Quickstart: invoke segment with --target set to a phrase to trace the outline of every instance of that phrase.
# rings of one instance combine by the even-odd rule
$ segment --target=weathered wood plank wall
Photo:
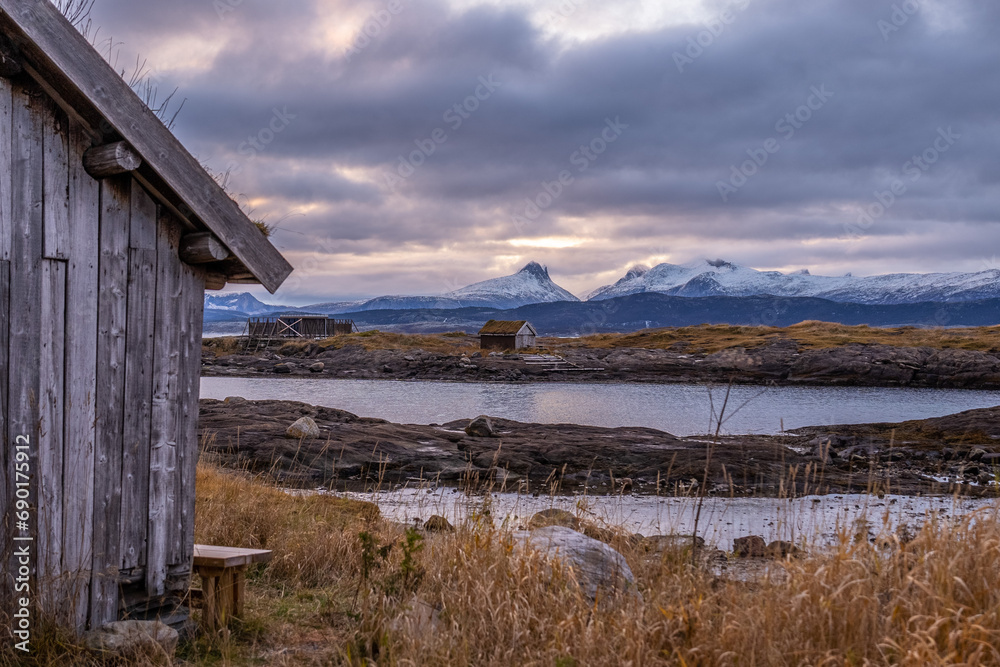
[[[10,481],[8,428],[9,324],[9,297],[11,226],[11,120],[12,90],[9,82],[0,78],[0,446],[0,524],[0,564],[6,565],[9,561],[12,543],[7,511],[9,504]],[[11,592],[9,576],[0,577],[0,599],[9,599]]]
[[[89,614],[91,564],[93,551],[93,529],[96,427],[96,388],[98,331],[99,241],[99,184],[84,172],[81,155],[92,144],[86,132],[78,123],[72,123],[69,132],[70,147],[69,180],[70,257],[68,262],[67,300],[72,310],[72,325],[66,329],[66,418],[63,486],[75,492],[63,494],[63,570],[72,578],[67,584],[67,611],[72,615],[75,627],[85,627]]]
[[[131,399],[124,417],[124,453],[121,482],[122,494],[121,569],[126,570],[144,566],[148,515],[150,436],[151,422],[153,338],[155,326],[156,262],[156,236],[157,216],[156,205],[146,192],[133,183],[131,188],[129,258],[127,306],[128,314],[125,371],[125,395]]]
[[[123,451],[123,427],[125,395],[125,350],[126,338],[128,255],[131,179],[125,175],[102,180],[100,190],[100,240],[97,387],[97,434],[95,454],[95,492],[93,570],[94,576],[91,593],[91,624],[100,625],[117,619],[121,502],[121,478]]]
[[[181,354],[179,337],[181,300],[179,263],[171,260],[176,256],[181,231],[165,217],[160,220],[157,231],[156,330],[154,337],[151,453],[150,458],[149,521],[146,573],[147,590],[152,595],[162,595],[165,591],[167,567],[179,549],[173,549],[174,539],[177,530],[174,525],[177,494],[177,454],[180,419],[179,395]]]
[[[42,123],[37,109],[40,99],[34,90],[19,84],[13,86],[11,124],[11,266],[9,301],[8,390],[8,414],[6,446],[8,452],[19,436],[32,437],[29,464],[35,480],[39,471],[37,426],[39,421],[38,400],[40,388],[40,359],[39,332],[41,328],[42,236],[39,232],[43,224],[43,182]],[[32,535],[38,536],[37,514],[32,513],[27,524]],[[28,501],[37,507],[37,484],[31,484]],[[14,528],[10,512],[11,498],[8,494],[8,522],[6,528]],[[15,480],[12,468],[4,472],[11,481]],[[7,572],[17,572],[10,562]]]
[[[130,174],[95,181],[83,168],[83,155],[92,145],[92,134],[26,79],[0,80],[0,439],[3,445],[0,455],[0,558],[9,573],[13,486],[11,444],[20,434],[33,436],[31,503],[39,508],[29,529],[36,538],[38,601],[44,611],[81,630],[119,618],[122,586],[128,588],[129,600],[182,595],[187,586],[193,547],[197,403],[199,385],[204,269],[183,264],[177,255],[183,225],[164,211]],[[9,593],[6,575],[0,584],[0,599]]]

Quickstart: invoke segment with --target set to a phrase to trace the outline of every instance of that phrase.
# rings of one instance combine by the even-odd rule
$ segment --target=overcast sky
[[[968,0],[662,0],[500,2],[480,0],[98,0],[91,17],[118,44],[118,68],[130,70],[139,52],[163,90],[187,99],[174,130],[189,149],[215,172],[231,170],[230,187],[278,229],[272,239],[297,270],[275,300],[288,303],[390,294],[435,294],[516,270],[532,259],[547,265],[555,282],[580,295],[620,277],[629,266],[719,257],[755,268],[828,274],[983,270],[1000,266],[1000,75],[1000,3]]]

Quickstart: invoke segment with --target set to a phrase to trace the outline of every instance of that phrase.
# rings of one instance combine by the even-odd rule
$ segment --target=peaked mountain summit
[[[488,302],[499,304],[491,307],[508,308],[537,303],[545,303],[563,301],[577,302],[581,300],[551,280],[547,268],[535,262],[531,262],[513,275],[482,281],[448,293],[445,297],[461,301],[465,304],[481,306]]]
[[[877,305],[910,304],[925,302],[959,302],[1000,297],[1000,270],[993,269],[972,273],[890,274],[865,277],[848,275],[837,277],[811,275],[806,269],[788,274],[775,271],[760,271],[721,260],[700,260],[686,265],[661,264],[646,271],[631,270],[617,282],[594,291],[587,300],[600,300],[648,292],[687,297],[732,296],[816,297],[836,302]]]
[[[548,303],[562,301],[580,301],[575,296],[552,281],[546,268],[535,262],[531,262],[516,273],[508,276],[485,280],[438,296],[384,296],[367,301],[355,310],[359,311],[380,310],[439,309],[451,309],[467,307],[481,307],[507,309],[537,303]]]

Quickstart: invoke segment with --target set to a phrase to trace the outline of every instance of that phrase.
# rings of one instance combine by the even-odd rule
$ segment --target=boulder
[[[224,403],[228,405],[238,405],[247,403],[247,399],[242,397],[232,396],[224,399]]]
[[[627,594],[640,597],[636,587],[634,576],[625,559],[619,552],[606,544],[563,526],[548,526],[529,532],[516,532],[514,538],[518,544],[535,550],[551,558],[558,558],[571,568],[574,576],[582,591],[591,601],[619,594]]]
[[[312,418],[308,417],[302,417],[286,429],[286,437],[295,439],[312,438],[320,437],[320,429]]]
[[[475,437],[496,437],[496,431],[491,420],[488,416],[482,415],[472,420],[465,429],[467,435]]]
[[[472,359],[475,359],[482,358],[482,353],[479,351],[475,351],[471,356]]]
[[[536,513],[529,519],[528,526],[528,530],[533,530],[545,527],[554,526],[561,526],[569,528],[573,530],[579,531],[581,527],[581,523],[580,519],[571,513],[565,510],[550,508]]]
[[[273,368],[273,372],[277,374],[291,374],[291,366],[285,363],[278,363]]]
[[[738,538],[734,540],[734,553],[740,557],[748,557],[757,558],[766,556],[767,544],[762,537],[754,535]]]
[[[984,449],[980,448],[974,448],[969,452],[968,459],[971,461],[977,462],[982,460],[987,453]]]
[[[433,515],[422,525],[426,531],[441,532],[452,532],[455,530],[451,523],[444,517],[439,515]]]
[[[802,554],[803,551],[790,542],[786,541],[779,541],[775,540],[768,544],[765,550],[766,557],[780,559],[790,557],[795,557]]]
[[[178,631],[158,621],[132,621],[114,622],[104,625],[100,629],[85,633],[84,642],[90,650],[117,654],[133,660],[140,656],[144,656],[150,659],[160,659],[167,663],[171,662],[179,640]]]
[[[308,367],[311,373],[319,373],[323,372],[325,368],[325,364],[322,362],[317,362]]]

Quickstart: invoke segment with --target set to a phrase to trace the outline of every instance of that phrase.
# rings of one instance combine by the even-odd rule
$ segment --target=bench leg
[[[216,600],[217,578],[213,576],[208,576],[205,572],[200,572],[204,598],[202,612],[202,625],[204,630],[209,633],[214,632],[218,626]]]
[[[243,615],[243,610],[245,598],[245,573],[248,566],[242,566],[235,569],[233,573],[233,605],[232,612],[234,618],[242,619]]]

